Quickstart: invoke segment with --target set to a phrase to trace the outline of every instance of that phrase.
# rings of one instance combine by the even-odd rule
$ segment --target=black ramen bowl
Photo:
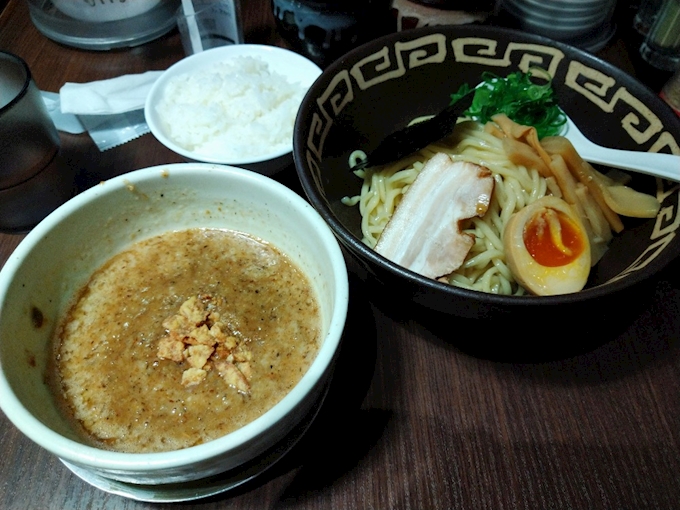
[[[307,93],[296,120],[293,154],[297,171],[308,199],[329,224],[344,248],[356,258],[355,270],[367,275],[367,286],[391,308],[400,305],[408,312],[442,314],[500,325],[498,331],[476,334],[473,341],[488,346],[492,335],[496,345],[508,340],[506,331],[521,330],[528,346],[537,340],[557,338],[565,332],[585,349],[608,338],[598,325],[625,322],[635,306],[640,304],[652,278],[680,252],[677,185],[643,175],[633,175],[632,188],[662,197],[662,206],[657,218],[646,220],[623,218],[626,230],[615,236],[602,260],[592,270],[585,289],[577,293],[547,297],[525,296],[502,296],[461,289],[418,275],[386,259],[362,243],[359,209],[341,204],[341,198],[358,194],[362,182],[348,168],[348,155],[359,147],[369,152],[387,135],[416,117],[441,111],[462,83],[475,85],[486,70],[500,76],[537,66],[549,70],[560,104],[591,140],[609,147],[634,150],[680,153],[680,119],[651,90],[617,68],[581,50],[542,37],[494,27],[470,26],[438,26],[406,31],[385,36],[353,50],[328,67]],[[575,335],[571,325],[576,322],[591,329]]]

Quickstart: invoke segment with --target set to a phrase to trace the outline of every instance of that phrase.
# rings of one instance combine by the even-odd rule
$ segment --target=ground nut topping
[[[56,357],[49,379],[66,415],[91,443],[116,451],[145,452],[173,450],[203,443],[235,430],[257,418],[283,398],[302,377],[317,354],[320,338],[320,314],[316,297],[307,277],[281,252],[264,241],[242,233],[227,230],[193,229],[168,233],[138,243],[114,257],[93,275],[60,325],[55,341]]]
[[[162,323],[168,334],[159,341],[158,354],[159,359],[167,359],[180,363],[185,361],[191,366],[182,373],[182,384],[186,386],[197,384],[203,381],[207,372],[215,366],[227,384],[244,393],[249,393],[252,374],[250,363],[252,354],[246,345],[250,340],[239,338],[233,334],[228,335],[223,331],[228,327],[219,321],[220,316],[214,309],[225,306],[224,299],[207,295],[191,297],[180,306],[179,314],[171,316]]]

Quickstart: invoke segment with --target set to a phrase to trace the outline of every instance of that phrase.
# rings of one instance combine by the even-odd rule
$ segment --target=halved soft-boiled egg
[[[507,262],[516,280],[526,289],[536,295],[550,295],[565,294],[580,291],[587,281],[591,265],[590,243],[583,224],[570,205],[562,199],[552,196],[546,196],[525,207],[513,215],[506,225],[503,239]]]

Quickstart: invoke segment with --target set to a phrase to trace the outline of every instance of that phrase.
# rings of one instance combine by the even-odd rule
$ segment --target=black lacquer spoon
[[[447,136],[452,132],[457,119],[471,106],[475,90],[471,90],[456,102],[450,105],[430,119],[407,126],[385,137],[376,148],[368,153],[366,158],[358,162],[351,170],[357,170],[386,164],[408,156],[424,148],[428,145]]]

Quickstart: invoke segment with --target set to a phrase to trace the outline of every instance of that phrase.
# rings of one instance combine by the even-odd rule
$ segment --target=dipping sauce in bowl
[[[287,256],[267,242],[241,232],[218,229],[193,229],[169,232],[137,243],[112,258],[91,277],[57,331],[55,368],[50,372],[55,393],[67,418],[95,446],[122,452],[157,452],[185,448],[210,441],[246,425],[272,407],[296,385],[317,354],[320,340],[320,310],[315,293],[307,277]]]
[[[218,487],[208,485],[202,495],[232,488],[276,462],[307,429],[325,398],[340,344],[349,300],[347,272],[342,251],[326,223],[302,197],[274,180],[247,170],[223,166],[192,163],[151,167],[115,177],[86,190],[48,216],[25,237],[0,272],[0,407],[20,430],[88,482],[108,487],[108,480],[154,488],[144,493],[155,496],[170,484],[190,483],[231,472]],[[55,346],[63,347],[57,364]]]

